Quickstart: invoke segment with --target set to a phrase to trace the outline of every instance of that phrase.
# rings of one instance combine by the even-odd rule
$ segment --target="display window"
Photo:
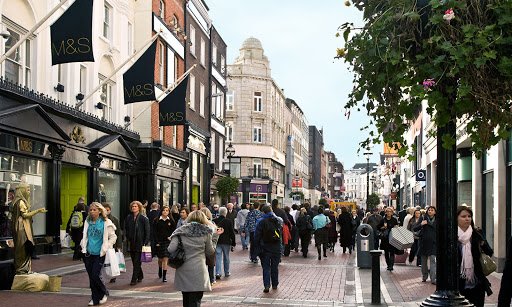
[[[116,217],[120,219],[120,207],[121,205],[120,200],[121,180],[121,176],[115,173],[102,170],[99,171],[98,179],[99,185],[98,190],[98,194],[97,198],[99,202],[104,203],[109,203],[111,206],[111,214]]]
[[[31,210],[35,210],[43,207],[47,207],[46,203],[47,197],[47,163],[41,160],[13,155],[4,154],[0,154],[0,237],[12,237],[11,228],[11,210],[13,206],[14,193],[18,184],[25,183],[30,186],[30,202]],[[44,235],[46,232],[46,214],[38,214],[33,217],[33,235]]]

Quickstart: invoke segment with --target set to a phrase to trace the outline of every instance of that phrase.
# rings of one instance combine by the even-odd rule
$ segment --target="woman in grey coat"
[[[204,213],[198,210],[191,212],[187,218],[187,223],[181,227],[176,229],[172,235],[168,249],[169,253],[173,253],[177,249],[179,238],[181,237],[182,242],[185,253],[185,263],[176,270],[174,283],[176,290],[181,291],[183,296],[183,307],[200,306],[204,291],[211,291],[211,287],[210,280],[206,264],[206,257],[215,253],[215,248],[219,235],[223,232],[223,228],[218,228],[215,234],[209,226],[210,223]]]

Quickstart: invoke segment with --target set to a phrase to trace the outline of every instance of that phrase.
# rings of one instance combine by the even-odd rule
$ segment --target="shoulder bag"
[[[486,254],[482,252],[481,251],[480,261],[484,275],[487,276],[491,274],[492,272],[496,271],[497,267],[496,263],[493,261],[491,257]]]
[[[184,251],[182,240],[180,235],[177,235],[178,239],[178,244],[176,250],[170,253],[168,260],[168,265],[171,267],[176,269],[182,266],[186,259],[185,254],[185,249]]]

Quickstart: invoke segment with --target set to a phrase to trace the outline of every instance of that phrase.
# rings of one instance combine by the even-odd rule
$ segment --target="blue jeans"
[[[83,259],[87,273],[88,273],[90,287],[92,295],[93,304],[98,305],[100,300],[107,294],[107,290],[101,278],[101,271],[105,260],[105,256],[101,257],[98,255],[91,255],[87,256],[84,256]]]
[[[273,287],[277,287],[279,283],[278,276],[278,268],[280,259],[280,255],[275,255],[266,253],[262,253],[260,256],[263,273],[263,278],[264,288],[270,288],[270,284]]]
[[[229,268],[230,262],[229,255],[231,246],[227,244],[217,244],[216,251],[216,260],[215,269],[216,275],[222,275],[221,267],[223,262],[224,268],[224,275],[228,275],[229,273]]]
[[[242,232],[240,236],[241,240],[242,248],[245,249],[247,249],[248,245],[249,245],[250,237],[249,233],[245,232],[243,234]]]

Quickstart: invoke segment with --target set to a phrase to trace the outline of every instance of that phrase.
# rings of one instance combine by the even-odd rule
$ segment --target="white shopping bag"
[[[71,238],[71,236],[70,235],[66,233],[62,240],[61,241],[61,247],[64,248],[70,248]]]
[[[124,256],[122,252],[116,252],[116,254],[119,264],[119,268],[120,272],[126,272],[126,265]]]
[[[120,271],[118,259],[114,249],[112,248],[111,248],[107,250],[105,257],[105,261],[103,266],[104,274],[111,278],[115,277],[120,275]]]

